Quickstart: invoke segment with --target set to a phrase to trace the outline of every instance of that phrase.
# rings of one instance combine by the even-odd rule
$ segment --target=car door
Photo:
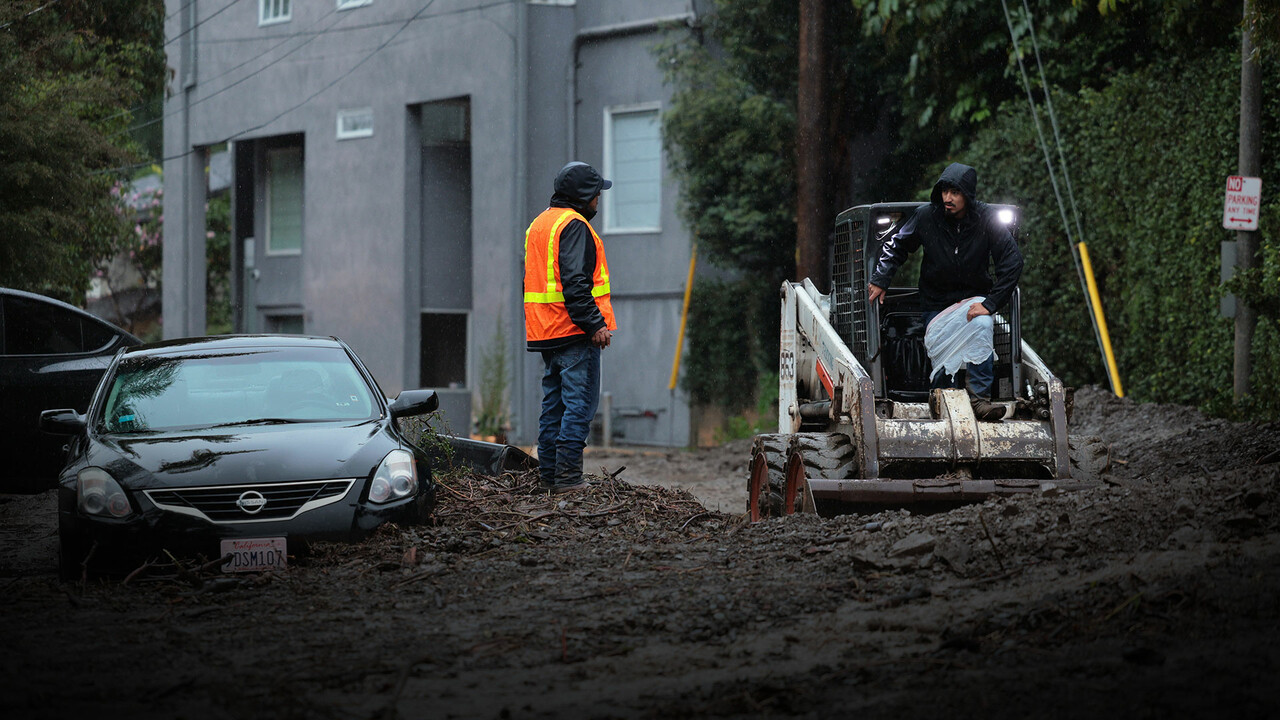
[[[0,294],[0,408],[0,492],[31,492],[51,487],[63,463],[66,438],[44,433],[39,429],[39,415],[45,409],[72,408],[85,413],[96,386],[117,348],[141,342],[135,337],[76,308],[35,295],[10,291]]]

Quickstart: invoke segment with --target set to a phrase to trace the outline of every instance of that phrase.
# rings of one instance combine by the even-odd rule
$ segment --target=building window
[[[341,109],[337,114],[337,139],[341,140],[359,138],[372,137],[374,129],[373,108]]]
[[[424,388],[442,388],[461,389],[466,387],[466,362],[468,315],[464,313],[431,313],[425,312],[421,314],[420,335],[420,386]]]
[[[266,25],[289,21],[291,18],[291,0],[259,0],[259,25]]]
[[[304,335],[304,319],[302,315],[298,314],[272,314],[265,317],[266,332],[270,333]]]
[[[421,141],[423,145],[464,145],[470,143],[470,99],[458,99],[427,103],[421,106]]]
[[[302,249],[303,191],[303,173],[302,150],[299,146],[269,149],[266,154],[267,168],[266,196],[267,232],[266,254],[271,255],[300,254]]]
[[[605,177],[613,181],[613,187],[602,194],[605,228],[609,232],[660,232],[661,158],[661,142],[658,104],[620,108],[607,108],[605,112]]]
[[[343,10],[365,6],[371,4],[372,0],[337,0],[337,10]]]

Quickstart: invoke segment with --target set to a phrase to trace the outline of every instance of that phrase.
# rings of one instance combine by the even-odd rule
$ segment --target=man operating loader
[[[991,347],[993,328],[990,317],[1008,301],[1018,284],[1024,260],[1007,227],[1000,222],[994,209],[976,199],[977,175],[975,168],[954,162],[945,169],[931,191],[931,202],[919,208],[884,245],[869,282],[869,300],[882,302],[896,272],[910,254],[923,247],[919,286],[923,322],[927,327],[952,305],[971,300],[967,308],[951,308],[952,312],[963,312],[966,323],[982,320],[970,329],[984,336],[986,347]],[[995,360],[993,352],[982,359],[975,358],[964,364],[975,417],[983,421],[999,421],[1006,409],[991,402]],[[934,367],[933,388],[957,387],[956,368],[949,373],[942,370],[944,359],[929,351]],[[994,264],[994,281],[988,273],[988,265]],[[930,346],[930,337],[926,330],[926,347]]]

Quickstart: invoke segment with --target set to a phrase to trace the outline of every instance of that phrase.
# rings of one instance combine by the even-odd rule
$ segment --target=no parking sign
[[[1232,230],[1257,231],[1261,194],[1261,179],[1257,177],[1229,176],[1227,180],[1224,205],[1223,224],[1224,229]]]

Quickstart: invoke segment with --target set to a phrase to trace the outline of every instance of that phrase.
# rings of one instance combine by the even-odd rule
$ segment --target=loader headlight
[[[89,467],[79,472],[77,478],[77,508],[85,514],[119,518],[124,518],[132,513],[132,508],[129,500],[120,486],[109,473],[99,467]]]
[[[407,497],[416,492],[418,485],[416,470],[416,462],[414,456],[408,451],[397,449],[388,453],[375,472],[369,493],[369,500],[374,503],[387,503]]]

